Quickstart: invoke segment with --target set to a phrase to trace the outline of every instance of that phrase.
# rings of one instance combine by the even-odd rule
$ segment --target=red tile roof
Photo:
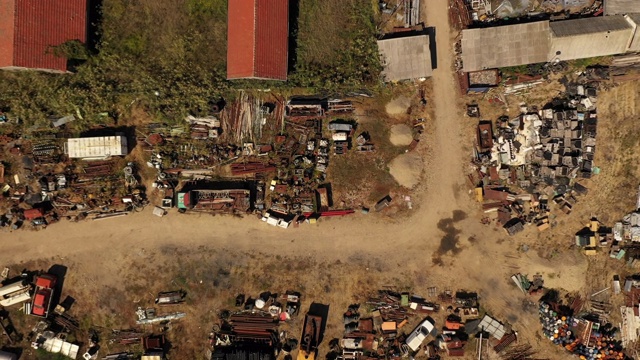
[[[87,37],[87,0],[0,0],[0,67],[19,67],[67,71],[67,60],[56,56],[52,53],[51,48],[70,40],[78,40],[84,43]]]
[[[13,61],[13,50],[14,28],[15,0],[0,0],[0,67],[12,66]]]
[[[287,76],[288,44],[288,0],[235,0],[229,1],[228,16],[227,79],[252,78],[286,80]]]

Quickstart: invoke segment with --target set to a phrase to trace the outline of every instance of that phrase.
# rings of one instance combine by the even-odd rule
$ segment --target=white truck
[[[430,319],[426,319],[418,325],[406,339],[406,343],[412,351],[417,351],[423,342],[427,337],[434,329],[434,325]]]

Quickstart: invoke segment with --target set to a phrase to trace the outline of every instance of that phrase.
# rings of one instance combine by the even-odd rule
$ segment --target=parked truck
[[[46,318],[48,316],[55,286],[57,281],[57,276],[50,274],[44,274],[37,277],[36,276],[35,285],[36,290],[32,299],[31,310],[31,314],[37,316]]]

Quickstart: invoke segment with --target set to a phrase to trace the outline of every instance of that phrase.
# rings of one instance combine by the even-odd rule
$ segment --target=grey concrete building
[[[419,78],[430,77],[432,74],[431,56],[429,46],[429,37],[426,35],[416,35],[414,36],[399,37],[387,39],[378,40],[378,47],[381,54],[381,60],[384,67],[383,74],[385,81],[391,81],[410,80]]]
[[[467,29],[462,31],[462,52],[463,70],[466,72],[536,63],[546,62],[550,47],[550,40],[549,21],[541,21],[537,22],[475,29]]]
[[[616,15],[551,22],[550,24],[551,36],[551,44],[548,56],[548,61],[563,60],[571,60],[619,54],[626,52],[634,34],[634,27],[621,15]]]

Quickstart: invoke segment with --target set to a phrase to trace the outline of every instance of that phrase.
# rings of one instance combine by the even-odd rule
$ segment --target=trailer
[[[316,356],[318,346],[321,335],[323,318],[320,316],[307,313],[305,317],[303,329],[300,344],[300,349],[298,353],[297,360],[314,360]]]
[[[48,317],[55,287],[57,280],[57,276],[50,274],[44,274],[36,277],[35,286],[36,289],[31,302],[31,315],[37,316],[45,318]]]

